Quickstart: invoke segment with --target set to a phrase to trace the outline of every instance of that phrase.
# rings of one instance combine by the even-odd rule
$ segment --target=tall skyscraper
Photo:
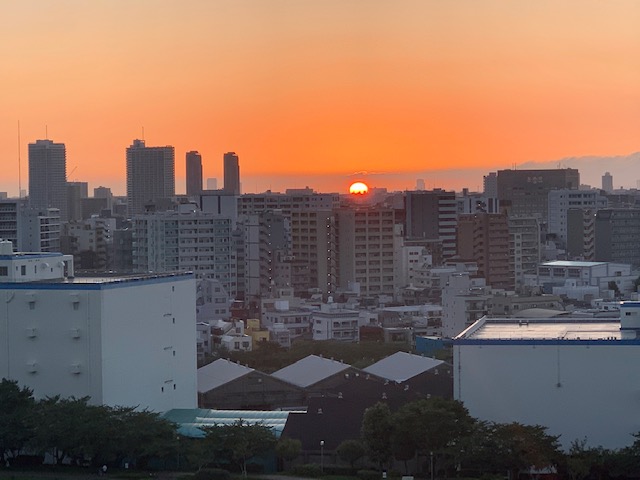
[[[175,158],[174,147],[170,146],[158,147],[146,147],[144,141],[136,139],[126,151],[127,183],[127,198],[128,216],[144,213],[145,204],[160,199],[169,198],[175,196]]]
[[[29,202],[31,207],[42,210],[49,208],[59,209],[61,220],[65,221],[67,217],[67,193],[66,170],[66,149],[64,143],[55,143],[50,140],[44,139],[28,145],[29,167]]]
[[[224,185],[223,190],[229,194],[240,195],[240,182],[239,159],[235,152],[228,152],[224,154]]]
[[[198,195],[202,192],[203,188],[202,157],[197,151],[191,151],[186,153],[186,192],[187,196],[193,196]]]
[[[603,190],[608,193],[613,193],[613,179],[612,175],[608,172],[606,172],[602,177],[602,190]]]

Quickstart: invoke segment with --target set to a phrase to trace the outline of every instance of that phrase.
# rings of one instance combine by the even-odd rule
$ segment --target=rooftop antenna
[[[18,119],[18,130],[17,134],[18,146],[18,165],[19,187],[19,198],[22,198],[21,179],[21,149],[20,142],[21,144],[20,133],[20,122]]]
[[[46,139],[50,138],[48,136],[48,125],[45,125],[45,139]]]
[[[144,141],[145,139],[144,126],[142,126],[142,140]]]

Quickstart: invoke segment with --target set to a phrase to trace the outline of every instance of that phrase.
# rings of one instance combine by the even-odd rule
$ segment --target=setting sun
[[[365,183],[361,182],[356,182],[350,185],[349,192],[352,194],[356,194],[363,195],[367,193],[368,193],[368,187]]]

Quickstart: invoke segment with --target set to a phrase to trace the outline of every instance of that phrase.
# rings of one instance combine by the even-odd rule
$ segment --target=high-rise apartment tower
[[[174,147],[170,146],[160,147],[146,147],[144,140],[134,140],[132,145],[126,151],[127,183],[127,199],[128,215],[134,215],[144,213],[145,204],[160,199],[173,197],[175,193],[175,158]]]
[[[187,196],[194,196],[202,193],[203,187],[203,181],[202,158],[200,154],[196,151],[191,151],[186,153],[186,192]]]
[[[63,221],[67,219],[67,192],[66,169],[66,149],[64,143],[55,143],[50,140],[44,139],[28,145],[29,177],[29,202],[31,207],[42,210],[49,208],[59,209],[60,217]]]
[[[228,152],[224,154],[224,185],[223,190],[229,194],[240,195],[240,180],[239,159],[235,152]]]

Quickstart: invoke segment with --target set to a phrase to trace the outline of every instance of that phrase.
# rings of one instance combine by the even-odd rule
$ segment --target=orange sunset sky
[[[424,178],[428,187],[479,189],[484,172],[532,161],[546,161],[581,155],[625,155],[640,150],[640,2],[636,0],[359,0],[55,0],[21,0],[0,2],[0,190],[18,194],[18,121],[21,135],[21,187],[27,189],[27,144],[45,136],[66,144],[69,179],[111,187],[116,194],[125,194],[125,148],[144,131],[147,146],[172,145],[176,147],[176,192],[184,192],[184,155],[190,149],[203,154],[204,176],[222,178],[222,153],[233,150],[240,156],[243,191],[250,192],[309,186],[321,191],[345,191],[355,177],[375,186],[396,189],[414,188],[416,178]]]

